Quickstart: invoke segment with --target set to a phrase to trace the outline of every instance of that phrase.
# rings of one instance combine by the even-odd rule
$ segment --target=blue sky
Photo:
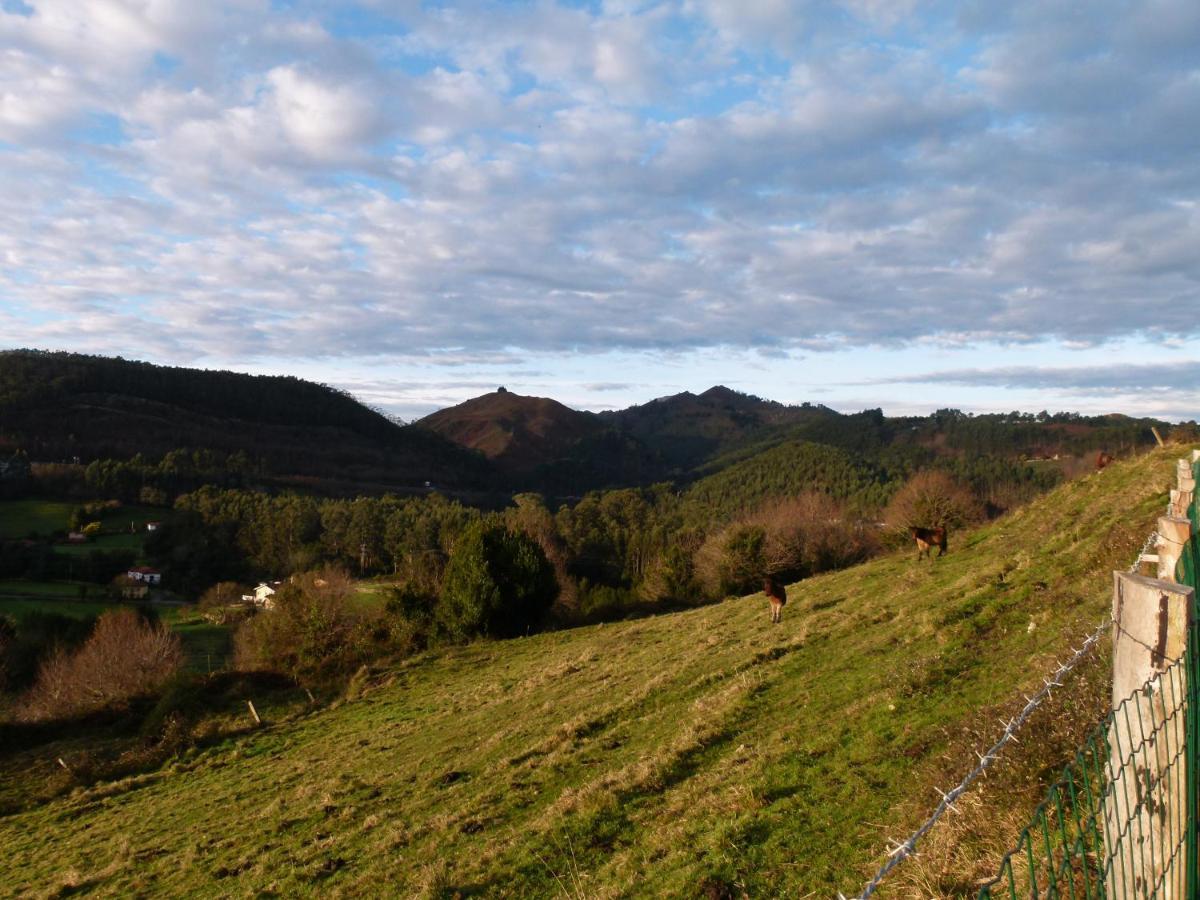
[[[938,408],[1111,411],[1192,419],[1200,408],[1200,4],[1187,0],[1129,3],[717,0],[491,3],[119,0],[0,3],[0,346],[80,350],[186,365],[296,374],[342,387],[407,419],[496,387],[555,397],[580,408],[612,408],[718,383],[779,400],[908,413]]]

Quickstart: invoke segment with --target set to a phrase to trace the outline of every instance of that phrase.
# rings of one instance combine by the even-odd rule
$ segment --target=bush
[[[323,679],[353,671],[376,651],[377,636],[368,615],[352,603],[353,584],[346,573],[337,569],[328,568],[295,576],[276,592],[272,609],[260,612],[242,623],[234,637],[235,666],[246,671],[276,671],[301,680]]]
[[[970,490],[947,473],[937,470],[925,470],[914,475],[895,495],[884,513],[885,520],[894,532],[906,533],[910,527],[936,528],[941,527],[952,529],[975,523],[983,517],[982,505]]]
[[[0,642],[0,668],[4,668],[6,679],[5,690],[16,692],[27,689],[34,683],[41,663],[56,647],[68,650],[80,646],[93,631],[96,621],[95,617],[77,618],[54,613],[35,611],[22,614],[16,618],[10,636]]]
[[[766,573],[790,581],[854,564],[870,556],[877,549],[873,531],[864,529],[861,522],[850,521],[842,505],[827,495],[815,492],[808,492],[795,497],[767,503],[750,518],[751,523],[760,525],[767,534],[765,552]]]
[[[27,722],[75,715],[152,692],[172,676],[182,664],[183,654],[179,637],[160,624],[149,623],[132,608],[106,611],[99,618],[91,635],[75,653],[58,648],[40,666],[36,682],[18,706],[18,717]]]
[[[476,522],[468,527],[453,550],[447,566],[435,618],[438,631],[454,640],[464,640],[480,635],[500,637],[521,635],[538,626],[556,599],[559,589],[551,563],[537,543],[526,535],[510,533],[503,526]]]

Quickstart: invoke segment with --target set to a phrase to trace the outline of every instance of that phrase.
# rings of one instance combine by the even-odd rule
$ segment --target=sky
[[[718,383],[774,400],[908,415],[950,406],[973,412],[1063,410],[1200,419],[1200,3],[1190,0],[1118,1],[734,0],[318,3],[305,0],[0,0],[0,345],[118,355],[166,364],[290,374],[338,386],[405,420],[502,386],[586,409],[617,408]]]

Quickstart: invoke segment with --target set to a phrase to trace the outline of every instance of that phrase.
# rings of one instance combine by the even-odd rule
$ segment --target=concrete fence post
[[[1178,501],[1178,511],[1172,514],[1182,517],[1186,517],[1195,493],[1195,480],[1192,470],[1191,461],[1181,458],[1177,462],[1177,478],[1178,498],[1172,497],[1173,501]]]
[[[1177,562],[1183,551],[1184,546],[1191,536],[1191,523],[1189,519],[1173,516],[1163,516],[1158,519],[1157,530],[1157,577],[1161,580],[1174,582]]]
[[[1113,677],[1112,702],[1115,715],[1108,736],[1110,751],[1107,791],[1104,804],[1104,837],[1108,857],[1107,894],[1109,898],[1156,897],[1178,900],[1184,898],[1186,874],[1182,851],[1186,804],[1186,768],[1182,760],[1186,729],[1182,710],[1187,687],[1183,666],[1171,666],[1185,651],[1194,593],[1192,587],[1124,572],[1114,572],[1113,607]]]

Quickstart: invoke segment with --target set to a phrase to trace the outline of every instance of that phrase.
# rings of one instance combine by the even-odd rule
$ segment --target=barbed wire
[[[983,754],[976,753],[980,762],[951,790],[946,793],[935,787],[941,799],[934,811],[918,829],[902,842],[891,841],[887,859],[855,900],[868,900],[890,872],[908,858],[916,855],[916,846],[947,812],[954,809],[954,802],[963,795],[998,757],[1001,750],[1010,742],[1016,742],[1015,733],[1051,694],[1053,688],[1062,686],[1061,679],[1077,667],[1100,641],[1113,623],[1111,613],[1084,641],[1067,661],[1059,665],[1050,678],[1044,679],[1044,687],[1031,697],[1026,696],[1026,704],[1016,716],[1007,722],[1001,721],[1004,729],[999,739]],[[1158,539],[1157,530],[1152,530],[1128,571],[1135,572]],[[848,900],[839,891],[838,900]]]

